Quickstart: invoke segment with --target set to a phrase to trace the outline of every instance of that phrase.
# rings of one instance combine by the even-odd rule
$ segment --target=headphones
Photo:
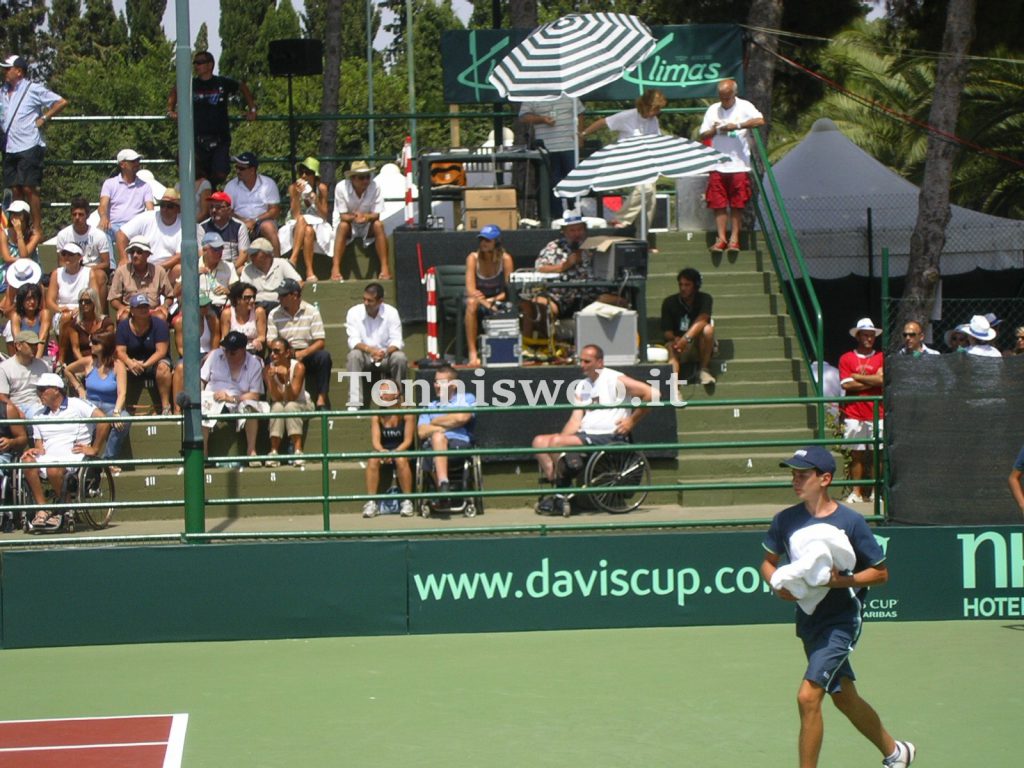
[[[680,279],[685,278],[694,283],[697,290],[700,290],[702,283],[702,275],[697,269],[690,267],[686,267],[677,274],[677,285]]]

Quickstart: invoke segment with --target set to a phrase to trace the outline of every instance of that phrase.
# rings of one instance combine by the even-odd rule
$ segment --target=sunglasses
[[[921,335],[915,332],[905,332],[902,334],[904,338],[909,337],[915,337],[919,335]]]
[[[213,59],[200,59],[194,61],[194,66],[199,66],[213,64]]]
[[[78,305],[84,305],[88,304],[89,305],[93,304],[93,301],[90,299],[80,299],[78,303],[80,304]]]
[[[172,208],[176,209],[180,208],[180,204],[172,202],[161,202],[160,204],[162,208]]]
[[[142,254],[148,254],[151,252],[138,248],[134,248],[132,249],[128,249],[127,252],[129,255]]]
[[[239,298],[244,301],[253,301],[257,298],[256,297],[255,295],[243,295]]]

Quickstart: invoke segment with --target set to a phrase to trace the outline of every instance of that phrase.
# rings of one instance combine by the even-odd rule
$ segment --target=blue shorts
[[[615,433],[599,434],[590,434],[581,431],[576,433],[576,437],[580,439],[584,445],[593,446],[601,446],[624,442],[626,437]]]
[[[814,634],[808,637],[802,637],[808,664],[804,679],[820,686],[831,694],[841,690],[840,680],[845,677],[852,681],[857,680],[848,659],[856,644],[859,634],[855,627],[845,623],[822,627]]]

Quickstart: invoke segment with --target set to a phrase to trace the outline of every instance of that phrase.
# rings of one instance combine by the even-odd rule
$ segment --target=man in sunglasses
[[[219,235],[224,244],[222,254],[223,261],[229,264],[239,274],[248,259],[248,252],[251,241],[246,226],[234,215],[232,198],[227,193],[218,191],[210,195],[210,216],[199,224],[197,238],[201,243],[204,236],[211,233]]]
[[[166,321],[169,316],[169,308],[174,292],[173,285],[162,267],[149,263],[151,248],[147,239],[139,237],[132,240],[126,248],[126,260],[114,272],[107,298],[111,309],[118,321],[126,319],[130,313],[130,301],[132,297],[142,293],[148,296],[152,314]]]
[[[941,353],[927,346],[924,342],[924,333],[921,325],[915,321],[909,321],[904,324],[902,335],[903,345],[896,354],[905,356],[920,357],[926,355],[937,355]]]
[[[258,158],[254,152],[244,152],[232,158],[235,165],[236,176],[225,184],[224,190],[233,200],[235,214],[247,228],[250,239],[265,238],[271,243],[275,258],[280,256],[280,248],[277,221],[281,214],[280,192],[275,181],[269,177],[258,172]]]
[[[228,105],[229,98],[240,93],[246,104],[245,118],[250,121],[255,119],[257,110],[255,101],[245,82],[213,74],[215,61],[214,56],[206,50],[195,53],[193,61],[195,75],[192,82],[193,118],[195,144],[196,166],[208,169],[210,181],[215,187],[224,181],[228,174],[230,166],[230,148],[231,138]],[[169,118],[177,119],[177,89],[173,86],[168,98],[167,113]]]
[[[177,280],[180,270],[181,232],[180,193],[175,188],[166,188],[159,201],[159,209],[155,211],[146,211],[132,218],[120,229],[116,236],[117,247],[122,265],[127,261],[127,247],[134,238],[144,238],[150,245],[149,264],[163,268],[172,282]]]

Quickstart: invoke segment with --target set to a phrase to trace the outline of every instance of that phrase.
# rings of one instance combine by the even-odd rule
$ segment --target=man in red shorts
[[[710,251],[719,256],[724,250],[733,255],[739,252],[743,210],[751,195],[749,176],[751,162],[748,129],[765,125],[763,115],[753,104],[736,96],[737,84],[733,79],[721,80],[718,86],[720,102],[709,107],[705,114],[700,130],[700,139],[711,144],[714,149],[729,157],[729,162],[716,167],[710,174],[706,194],[707,205],[714,211],[718,239]]]

